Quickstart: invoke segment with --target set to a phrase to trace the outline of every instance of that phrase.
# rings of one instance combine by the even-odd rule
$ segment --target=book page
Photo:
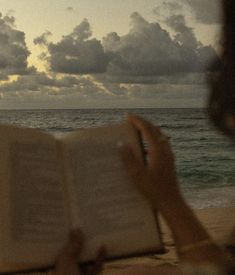
[[[0,128],[1,171],[0,175],[1,183],[1,195],[3,199],[1,203],[4,208],[1,212],[1,224],[0,231],[2,236],[0,257],[1,263],[10,259],[15,263],[36,263],[37,265],[52,264],[57,253],[67,237],[69,228],[66,210],[60,171],[57,156],[57,145],[55,139],[45,134],[32,130],[5,128],[3,133]]]
[[[140,156],[141,154],[137,133],[127,125],[108,128],[85,130],[73,137],[76,139],[66,140],[65,153],[69,171],[70,191],[73,225],[76,227],[81,227],[85,234],[86,240],[86,248],[82,256],[82,260],[89,260],[93,257],[100,245],[105,245],[108,250],[109,257],[122,256],[137,253],[143,253],[149,251],[156,251],[161,249],[161,243],[156,225],[156,220],[150,207],[143,197],[129,180],[125,171],[118,152],[118,143],[131,143]]]

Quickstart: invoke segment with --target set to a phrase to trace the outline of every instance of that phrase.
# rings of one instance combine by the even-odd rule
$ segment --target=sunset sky
[[[91,108],[114,107],[125,108],[130,107],[203,107],[208,90],[205,81],[205,71],[216,71],[216,66],[212,69],[207,69],[212,59],[217,60],[221,50],[220,30],[221,26],[220,5],[218,0],[173,0],[169,1],[157,0],[62,0],[0,0],[0,10],[1,14],[0,23],[0,108]]]

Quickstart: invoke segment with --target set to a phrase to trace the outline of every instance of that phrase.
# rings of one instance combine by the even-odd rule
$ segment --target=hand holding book
[[[145,196],[154,208],[161,210],[166,208],[168,204],[172,204],[180,195],[174,160],[174,156],[169,142],[169,138],[161,132],[160,128],[141,118],[134,115],[128,115],[128,122],[136,128],[141,133],[142,137],[147,144],[148,148],[146,156],[147,161],[146,165],[143,161],[144,160],[137,155],[130,145],[125,145],[120,148],[122,159],[132,182],[134,182],[138,188]]]
[[[148,160],[145,166],[143,162],[135,153],[130,146],[126,145],[121,148],[121,155],[130,178],[153,206],[158,209],[167,222],[172,233],[180,260],[188,265],[197,266],[210,266],[221,269],[228,269],[232,266],[228,256],[223,249],[216,244],[184,199],[180,192],[176,172],[174,161],[174,156],[171,150],[167,137],[162,133],[160,129],[149,122],[137,116],[130,115],[128,120],[134,127],[138,129],[149,146],[148,151]],[[156,273],[154,274],[161,274],[164,272]],[[215,272],[208,272],[211,274]]]

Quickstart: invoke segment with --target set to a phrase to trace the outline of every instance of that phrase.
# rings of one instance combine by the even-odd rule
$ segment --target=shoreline
[[[214,208],[226,208],[235,207],[235,186],[231,185],[232,186],[218,186],[202,188],[198,187],[199,188],[184,189],[184,192],[182,189],[182,192],[183,196],[186,201],[195,211],[200,210]]]

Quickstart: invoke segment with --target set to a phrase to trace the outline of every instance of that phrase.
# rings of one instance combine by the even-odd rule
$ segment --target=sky
[[[41,108],[139,108],[205,107],[208,92],[207,75],[215,73],[219,66],[221,49],[221,10],[219,0],[79,0],[0,0],[0,109]],[[216,61],[212,67],[212,60]]]

